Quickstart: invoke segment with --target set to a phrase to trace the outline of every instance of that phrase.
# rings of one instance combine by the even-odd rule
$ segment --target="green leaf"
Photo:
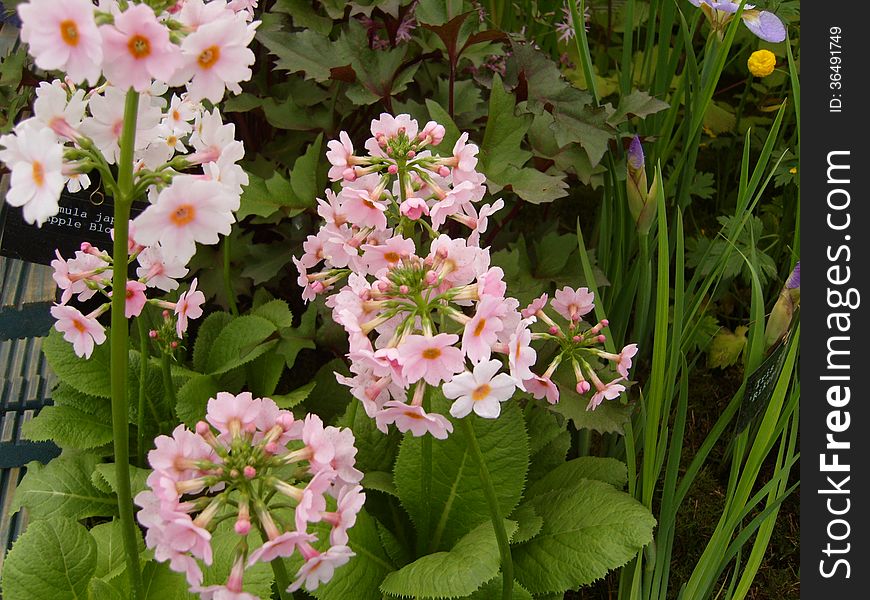
[[[87,529],[73,520],[56,516],[33,520],[25,532],[18,539],[4,561],[2,584],[3,597],[8,600],[88,600],[88,583],[94,573],[97,563],[97,546]]]
[[[356,447],[358,451],[356,457],[356,467],[366,474],[367,478],[377,472],[392,472],[402,436],[395,428],[391,428],[386,435],[377,428],[374,419],[368,416],[358,399],[352,399],[349,404],[346,411],[336,425],[350,428],[354,434]],[[397,495],[390,475],[389,487],[391,495]],[[367,480],[372,483],[372,478]]]
[[[214,557],[212,565],[203,568],[203,586],[225,584],[230,573],[235,555],[241,538],[233,531],[233,519],[221,523],[213,533],[211,541]],[[244,573],[243,585],[244,591],[260,598],[271,598],[271,590],[273,579],[273,572],[269,564],[258,561],[255,565],[245,568]],[[247,541],[249,548],[258,548],[262,543],[258,531],[248,534]]]
[[[254,244],[249,249],[249,259],[243,267],[241,273],[243,277],[250,278],[255,286],[266,282],[274,278],[290,261],[292,256],[287,250],[286,241],[266,244],[262,243]]]
[[[364,488],[372,490],[379,491],[398,498],[398,493],[394,484],[392,474],[385,471],[366,471],[361,483]]]
[[[167,563],[159,563],[155,561],[150,561],[145,565],[142,575],[146,600],[193,600],[198,597],[188,592],[188,585],[184,575],[170,570]]]
[[[536,275],[540,277],[553,277],[563,271],[570,258],[577,248],[577,242],[576,235],[566,234],[560,235],[554,231],[541,238],[536,247],[536,252],[538,259],[536,270]]]
[[[503,585],[501,573],[495,578],[487,583],[469,597],[469,600],[502,600],[502,587]],[[515,580],[511,598],[514,600],[532,600],[532,595],[517,582]],[[557,600],[564,600],[560,598]]]
[[[538,515],[530,504],[525,503],[518,506],[510,516],[510,520],[517,522],[518,528],[511,540],[511,544],[517,544],[525,542],[536,536],[541,530],[543,526],[543,518]]]
[[[382,600],[383,596],[378,589],[385,577],[396,569],[383,546],[376,526],[377,522],[364,509],[358,514],[356,524],[348,531],[349,539],[349,546],[356,555],[347,564],[336,570],[333,578],[328,584],[319,586],[312,594],[319,600],[346,600],[350,598],[357,600]]]
[[[570,418],[578,429],[583,428],[591,429],[600,433],[613,433],[624,434],[624,426],[630,417],[633,410],[633,405],[624,405],[619,400],[605,401],[594,410],[586,410],[587,398],[577,396],[572,385],[556,381],[561,390],[561,401],[552,407],[553,411]]]
[[[280,331],[281,338],[277,347],[276,352],[284,357],[288,368],[292,368],[299,352],[304,349],[314,349],[316,346],[314,341],[315,333],[315,325],[317,313],[316,306],[312,303],[302,316],[301,322],[298,328],[282,328]]]
[[[530,465],[528,477],[529,485],[539,479],[564,462],[571,443],[571,437],[564,424],[560,423],[561,418],[547,408],[538,404],[533,404],[530,410],[524,411],[530,442]]]
[[[81,454],[73,456],[62,456],[54,459],[44,466],[36,460],[28,464],[26,474],[16,490],[12,503],[11,514],[23,506],[28,509],[31,519],[39,519],[51,516],[61,516],[79,519],[95,516],[114,516],[117,511],[117,503],[114,497],[95,488],[90,479],[98,462],[97,457],[91,454]]]
[[[574,487],[579,480],[583,479],[601,481],[620,489],[625,486],[627,479],[627,472],[626,465],[621,461],[611,458],[587,456],[574,459],[560,465],[529,487],[526,493],[527,498],[570,487]]]
[[[422,497],[421,466],[422,440],[407,433],[402,441],[394,471],[394,478],[401,502],[417,526],[425,521],[425,507],[428,503],[431,511],[430,530],[431,548],[437,550],[450,548],[464,535],[490,518],[490,512],[480,482],[479,469],[463,435],[456,431],[447,440],[432,442],[432,471],[431,492],[426,500]],[[501,416],[492,420],[470,416],[486,465],[490,472],[502,515],[510,514],[521,497],[528,465],[528,441],[521,412],[515,403],[510,402],[503,405]],[[449,402],[437,393],[432,399],[432,412],[444,414],[448,412]]]
[[[299,32],[289,33],[282,31],[259,31],[256,36],[271,53],[278,57],[274,68],[293,73],[303,71],[306,79],[313,79],[319,82],[324,82],[330,79],[331,69],[348,64],[350,61],[346,54],[345,47],[332,41],[327,37],[312,30],[304,30]]]
[[[109,398],[93,396],[82,392],[72,387],[65,383],[61,382],[51,391],[51,398],[55,406],[63,406],[73,408],[92,415],[110,413],[111,409],[111,403]]]
[[[234,318],[230,313],[222,312],[216,312],[208,315],[199,327],[196,340],[194,345],[193,360],[193,369],[200,372],[205,372],[207,368],[207,363],[210,353],[219,334]]]
[[[504,171],[492,178],[495,182],[503,187],[510,186],[512,191],[524,200],[533,204],[549,203],[568,195],[568,186],[564,174],[554,175],[544,173],[534,168],[517,168],[509,165]]]
[[[532,115],[515,116],[515,102],[512,96],[506,92],[500,78],[497,74],[493,80],[491,96],[489,102],[489,112],[483,140],[480,147],[480,170],[491,180],[498,182],[505,179],[505,172],[509,166],[522,167],[531,156],[531,153],[521,148],[525,135],[531,125]]]
[[[266,218],[274,214],[284,205],[282,199],[275,196],[270,192],[266,185],[266,181],[262,178],[249,172],[249,184],[243,188],[240,201],[240,207],[236,214],[236,218],[240,221],[249,215],[254,215]]]
[[[26,438],[33,441],[45,441],[50,440],[65,448],[90,449],[105,445],[111,442],[113,438],[113,433],[111,423],[111,411],[104,411],[99,415],[88,414],[72,407],[60,405],[44,407],[35,418],[24,424],[22,430]]]
[[[291,409],[305,400],[314,388],[316,384],[315,382],[310,382],[287,394],[279,395],[272,395],[271,398],[281,409]]]
[[[123,527],[120,520],[116,519],[110,522],[98,524],[89,530],[96,543],[97,557],[94,577],[109,581],[126,571],[126,563],[124,545]],[[138,528],[135,532],[140,553],[146,549]]]
[[[196,375],[188,380],[177,392],[177,403],[175,409],[178,419],[190,427],[194,427],[196,423],[204,418],[208,400],[216,396],[218,392],[223,391],[223,387],[218,379],[212,375]]]
[[[512,550],[517,580],[533,594],[560,592],[587,584],[601,578],[610,570],[623,565],[638,553],[640,549],[651,541],[655,520],[649,511],[634,498],[601,481],[582,480],[574,487],[555,491],[534,497],[529,502],[544,521],[542,531],[528,542],[514,546]]]
[[[293,316],[286,301],[277,299],[268,302],[254,309],[251,314],[264,318],[272,322],[276,328],[280,328],[291,327],[293,323]]]
[[[71,344],[62,339],[62,335],[52,328],[51,333],[42,341],[42,349],[47,361],[60,380],[81,392],[89,395],[109,398],[111,393],[109,372],[110,354],[108,343],[96,346],[91,357],[86,360],[76,356]]]
[[[247,384],[253,394],[258,397],[267,397],[272,395],[277,387],[281,376],[284,372],[286,368],[286,363],[284,357],[272,351],[259,357],[246,365],[246,374]]]
[[[320,416],[325,423],[331,423],[346,411],[349,403],[357,401],[352,397],[348,388],[336,381],[335,371],[348,376],[348,370],[343,360],[336,358],[322,366],[318,371],[313,380],[315,385],[305,402],[306,412],[314,412]]]
[[[247,363],[261,355],[277,342],[262,343],[276,331],[276,326],[270,320],[254,315],[246,315],[235,319],[220,331],[210,351],[206,371],[212,374],[220,374]]]
[[[274,12],[282,12],[290,15],[296,28],[311,29],[325,36],[329,34],[333,26],[333,20],[329,17],[318,15],[308,0],[277,0],[272,10]]]
[[[607,120],[610,125],[616,126],[628,120],[633,117],[638,117],[643,118],[669,108],[668,104],[651,96],[647,91],[635,90],[628,95],[621,97],[616,112]]]
[[[96,486],[103,489],[108,488],[113,494],[117,494],[117,479],[115,463],[99,463],[95,467],[90,481]],[[140,468],[130,465],[130,477],[131,495],[135,497],[140,492],[148,488],[146,481],[152,470]]]
[[[381,586],[382,592],[395,596],[412,597],[421,599],[434,598],[458,598],[468,596],[477,590],[485,583],[498,575],[500,560],[498,546],[491,522],[484,522],[458,540],[451,550],[427,555],[386,576]],[[517,529],[516,523],[505,520],[505,528],[509,538]]]
[[[321,132],[307,149],[304,154],[295,161],[290,179],[290,183],[295,194],[303,207],[316,207],[316,200],[323,188],[318,181],[318,166],[321,154],[323,136]]]
[[[726,368],[736,363],[746,347],[748,327],[742,325],[737,327],[733,333],[726,328],[721,328],[718,333],[714,336],[708,348],[707,363],[707,368]]]

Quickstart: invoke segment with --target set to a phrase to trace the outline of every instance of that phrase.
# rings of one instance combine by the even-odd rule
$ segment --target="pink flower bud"
[[[603,334],[601,334],[597,336],[597,341],[600,343],[604,343],[606,340],[606,336]]]
[[[170,315],[170,311],[168,310],[163,310],[162,313],[162,317],[163,315],[164,319],[168,318]]]
[[[176,349],[178,346],[178,342],[176,341],[172,341],[170,344],[170,346],[172,349]]]
[[[410,290],[407,285],[401,285],[399,288],[399,292],[404,295],[408,294]]]
[[[559,329],[558,327],[554,325],[549,328],[549,333],[552,335],[556,335],[559,333]]]
[[[414,158],[416,156],[416,152],[413,150],[409,150],[407,153],[407,158],[410,159]]]
[[[265,452],[266,452],[273,455],[277,454],[277,453],[280,449],[277,443],[273,441],[266,444],[264,448]]]
[[[609,320],[607,319],[602,319],[600,322],[603,327],[608,327],[609,325]]]
[[[428,270],[425,276],[425,283],[430,286],[435,284],[438,280],[438,276],[433,270]]]
[[[579,343],[582,339],[581,336],[577,335],[576,335],[572,337],[572,341],[575,343]]]
[[[314,294],[319,294],[321,293],[326,289],[324,284],[320,281],[316,281],[311,284],[311,289],[316,293]]]
[[[246,465],[243,470],[244,477],[250,480],[256,477],[257,472],[254,466]]]
[[[246,536],[249,532],[251,528],[251,524],[250,520],[239,518],[235,523],[234,529],[237,534],[241,536]]]
[[[150,339],[156,339],[158,336],[158,331],[151,329],[148,334]]]
[[[239,473],[237,469],[232,469],[229,474],[231,478],[235,479],[239,477]]]
[[[91,250],[92,246],[90,243],[86,242],[82,242],[80,246],[80,250],[83,252],[87,253]]]
[[[195,426],[195,430],[198,435],[203,436],[211,432],[210,426],[207,422],[203,421],[198,421]]]
[[[342,172],[342,176],[344,180],[349,181],[354,181],[357,177],[354,168],[349,167]]]
[[[450,169],[446,166],[441,166],[438,170],[438,174],[443,177],[446,177],[450,175]]]
[[[587,381],[583,380],[576,383],[576,389],[577,393],[582,395],[587,392],[591,389],[591,384]]]
[[[396,175],[398,172],[398,168],[396,164],[390,164],[388,167],[388,173],[392,175]]]

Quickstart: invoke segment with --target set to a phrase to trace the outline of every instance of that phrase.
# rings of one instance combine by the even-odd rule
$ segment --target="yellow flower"
[[[765,77],[773,73],[776,65],[776,57],[770,50],[762,49],[752,53],[747,62],[748,69],[755,77]]]

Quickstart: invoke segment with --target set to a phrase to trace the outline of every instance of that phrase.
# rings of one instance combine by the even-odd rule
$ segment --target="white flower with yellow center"
[[[512,397],[516,388],[516,381],[509,375],[505,373],[496,374],[503,364],[499,360],[484,361],[475,366],[472,373],[467,371],[455,376],[450,382],[444,384],[443,391],[446,398],[456,399],[450,409],[450,414],[456,418],[463,418],[473,411],[478,415],[485,418],[497,418],[500,413],[500,403],[506,401]]]

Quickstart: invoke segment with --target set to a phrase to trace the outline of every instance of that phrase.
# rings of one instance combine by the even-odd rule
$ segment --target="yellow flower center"
[[[486,319],[481,319],[478,323],[473,332],[475,337],[477,337],[481,335],[486,325]]]
[[[472,393],[471,397],[475,402],[480,401],[488,397],[491,391],[491,386],[487,384],[482,384],[475,389]]]
[[[148,39],[140,35],[133,35],[128,42],[128,50],[133,57],[138,60],[143,59],[149,56],[151,52],[150,43]]]
[[[183,226],[191,222],[195,217],[196,211],[194,207],[190,204],[179,206],[170,216],[170,221],[177,226]]]
[[[38,161],[33,161],[32,166],[32,178],[34,182],[38,187],[42,187],[45,181],[45,174],[43,165]]]
[[[387,262],[391,263],[395,263],[399,262],[400,258],[399,254],[395,252],[388,252],[384,254],[384,258]]]
[[[422,352],[422,356],[424,359],[431,360],[435,360],[439,358],[442,354],[440,348],[428,348]]]
[[[76,23],[72,20],[67,19],[61,22],[59,26],[62,40],[68,45],[74,47],[78,45],[79,41],[79,32]]]
[[[84,323],[77,319],[73,320],[73,322],[75,329],[80,333],[84,334],[86,331],[86,327]]]
[[[212,46],[202,51],[198,58],[197,62],[202,69],[209,69],[220,59],[220,48],[217,46]]]

